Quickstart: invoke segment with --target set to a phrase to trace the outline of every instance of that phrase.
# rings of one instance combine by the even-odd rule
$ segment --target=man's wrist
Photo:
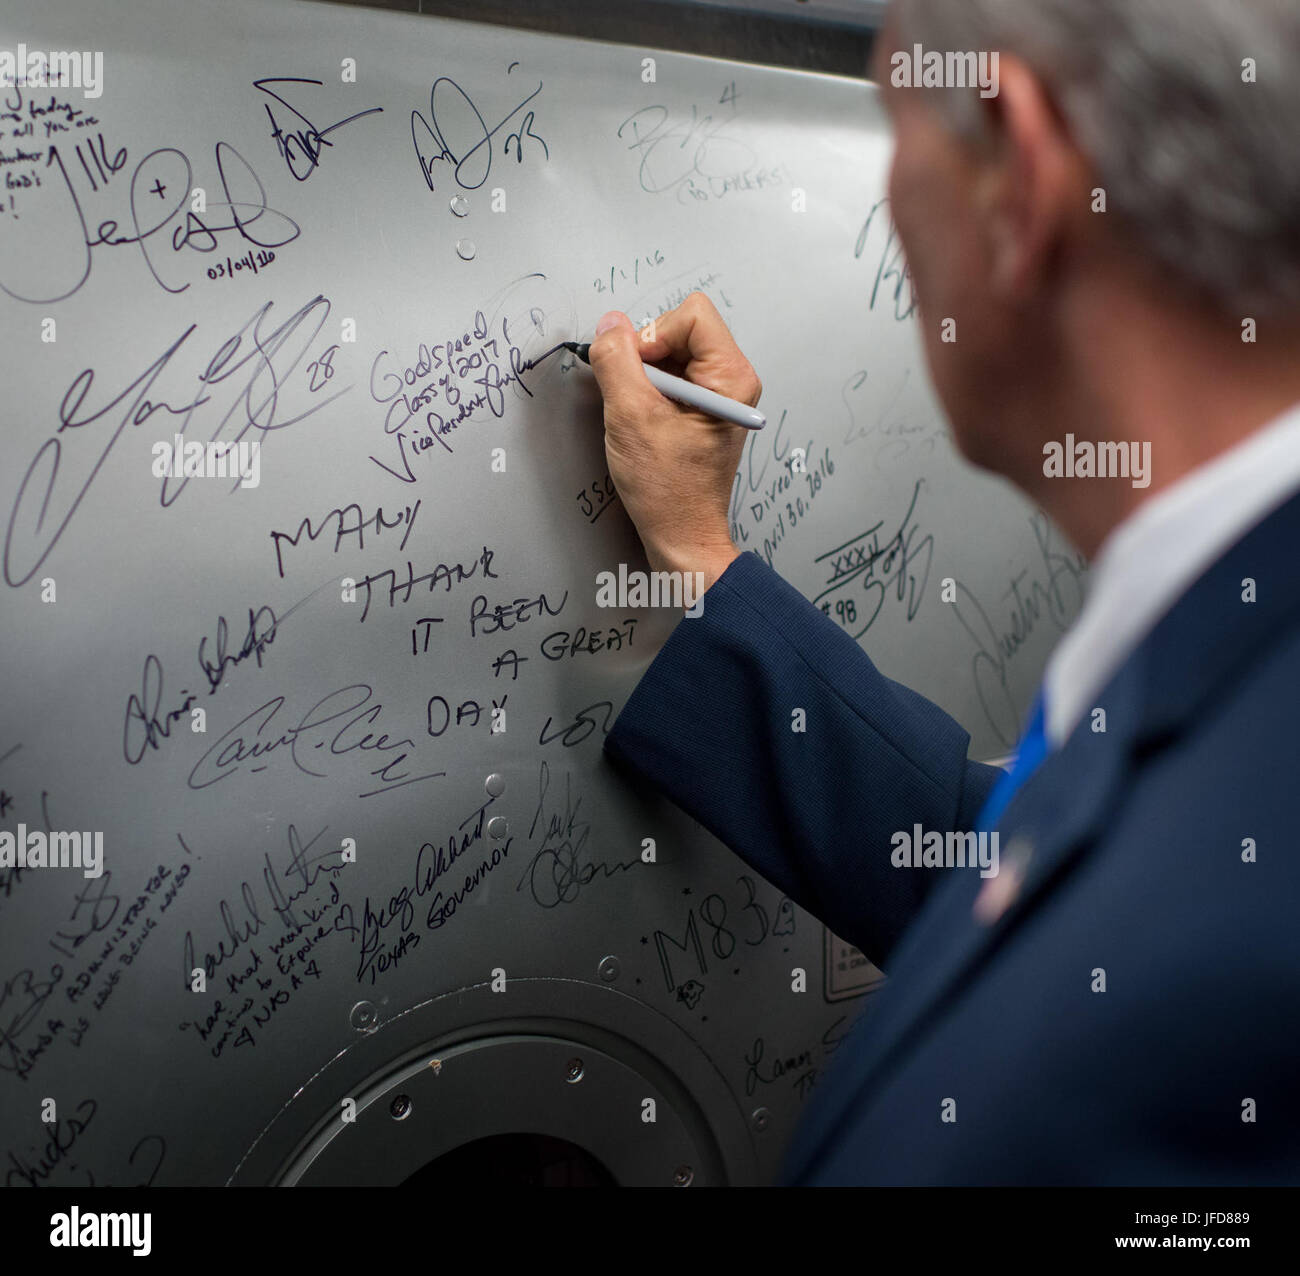
[[[729,541],[726,545],[706,550],[694,550],[684,553],[672,553],[655,555],[661,565],[660,569],[680,573],[684,580],[689,580],[693,599],[700,597],[724,574],[727,569],[743,552]]]
[[[706,592],[726,571],[731,564],[740,556],[742,552],[731,543],[710,560],[710,566],[698,569],[704,572],[703,588]]]

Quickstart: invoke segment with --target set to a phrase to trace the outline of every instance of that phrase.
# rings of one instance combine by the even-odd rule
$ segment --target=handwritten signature
[[[171,284],[163,276],[168,262],[185,249],[207,255],[221,248],[221,235],[233,232],[257,248],[278,248],[298,238],[301,229],[292,218],[269,207],[265,189],[255,170],[232,145],[223,141],[215,145],[215,164],[223,200],[205,204],[200,212],[193,204],[194,172],[188,156],[174,148],[159,148],[146,155],[131,173],[127,198],[128,227],[124,230],[117,219],[105,218],[92,229],[76,187],[57,145],[49,146],[45,167],[55,169],[59,179],[52,188],[63,192],[64,206],[44,204],[41,218],[31,220],[53,244],[48,252],[35,253],[23,235],[9,236],[0,245],[0,290],[17,300],[43,305],[73,296],[90,278],[96,249],[136,246],[157,286],[172,294],[188,290],[190,283]],[[111,159],[109,177],[127,164],[127,148],[121,148]],[[12,277],[23,271],[33,272],[33,282],[22,287]],[[58,281],[49,292],[44,282],[52,278]],[[225,210],[220,219],[212,217],[216,210]]]
[[[493,161],[493,140],[499,131],[543,91],[542,82],[490,129],[467,91],[449,77],[441,76],[432,84],[428,119],[418,111],[412,111],[411,120],[412,141],[424,180],[430,191],[436,190],[443,168],[450,165],[456,182],[465,189],[477,189],[487,181]],[[508,157],[513,142],[516,161],[523,162],[525,140],[539,145],[545,158],[549,161],[549,148],[544,138],[534,131],[535,113],[530,109],[523,117],[517,130],[506,137],[502,150]]]
[[[701,111],[698,105],[691,105],[689,119],[674,119],[668,108],[660,103],[638,109],[621,123],[616,133],[639,157],[638,180],[642,190],[651,194],[674,192],[680,203],[705,201],[735,190],[756,189],[780,182],[780,170],[757,170],[757,155],[747,144],[723,132],[737,119],[734,86],[724,92],[718,104],[731,108],[727,112]]]
[[[573,799],[572,774],[565,772],[563,810],[547,810],[547,797],[551,784],[550,765],[542,760],[539,770],[538,801],[528,832],[529,841],[537,837],[541,825],[541,842],[516,884],[516,892],[526,885],[535,903],[547,909],[574,902],[582,890],[600,874],[607,878],[632,868],[641,862],[637,855],[626,861],[612,863],[582,856],[591,831],[590,821],[578,819],[582,798]]]
[[[910,269],[907,264],[903,247],[892,219],[887,213],[888,199],[882,199],[872,207],[855,243],[854,258],[860,260],[866,250],[873,228],[884,227],[884,240],[876,266],[876,271],[868,307],[874,311],[880,299],[892,300],[893,316],[899,322],[909,319],[915,312],[918,306]]]
[[[305,357],[328,317],[331,303],[318,295],[272,330],[263,331],[274,303],[266,302],[234,335],[224,338],[198,374],[186,400],[178,405],[153,397],[155,384],[187,345],[199,326],[192,323],[154,362],[97,411],[85,410],[97,377],[90,367],[73,379],[59,406],[57,430],[39,447],[21,481],[7,527],[3,555],[4,580],[13,587],[22,586],[36,574],[66,530],[125,429],[148,422],[157,412],[167,413],[173,432],[185,433],[196,413],[211,402],[207,417],[217,416],[223,397],[227,405],[210,437],[237,443],[255,429],[265,436],[305,420],[351,388],[314,401],[297,415],[280,418],[288,379]],[[169,508],[191,480],[163,478],[159,504]],[[100,445],[96,454],[93,441],[98,434]]]
[[[830,563],[831,575],[826,588],[812,601],[829,615],[833,598],[837,619],[856,640],[868,631],[878,616],[891,588],[898,601],[906,604],[906,620],[914,621],[923,599],[934,550],[934,535],[922,533],[915,511],[924,480],[917,480],[907,511],[896,532],[882,544],[880,537],[883,519],[858,536],[816,557],[817,563]],[[851,592],[847,587],[857,582],[860,587]]]
[[[1009,684],[1010,668],[1033,633],[1045,622],[1063,633],[1083,600],[1083,583],[1088,564],[1082,555],[1056,548],[1053,529],[1045,514],[1037,512],[1030,518],[1039,562],[1037,570],[1025,569],[1011,578],[1003,597],[1011,612],[1000,629],[974,594],[960,582],[956,586],[957,598],[952,612],[977,648],[971,660],[971,676],[987,723],[1004,746],[1012,747],[1018,736],[1021,715],[1012,697]]]
[[[432,893],[423,921],[425,930],[437,930],[452,920],[458,908],[488,874],[507,858],[513,839],[485,841],[488,811],[497,798],[490,797],[458,823],[456,832],[437,843],[425,841],[415,856],[411,878],[383,901],[373,902],[368,895],[363,906],[356,980],[375,983],[378,976],[394,966],[420,943],[420,933],[413,929],[416,919],[416,903]],[[444,897],[443,889],[436,889],[458,860],[476,849],[484,855],[473,872],[456,877],[465,884]]]
[[[371,461],[402,482],[417,482],[411,460],[438,445],[450,454],[455,451],[446,437],[486,407],[493,417],[502,418],[506,407],[505,391],[512,386],[528,398],[533,397],[524,376],[563,347],[557,344],[529,359],[510,336],[508,315],[490,326],[480,309],[475,315],[472,331],[429,347],[421,342],[415,361],[399,372],[384,363],[390,352],[381,349],[371,366],[370,395],[376,403],[386,405],[384,433],[395,440],[399,469],[372,454]]]
[[[294,84],[324,86],[320,80],[291,77],[269,77],[254,81],[254,86],[291,115],[294,120],[286,122],[276,114],[276,108],[269,103],[263,105],[272,128],[272,135],[291,175],[299,182],[306,181],[319,166],[323,149],[334,145],[328,135],[366,116],[382,112],[383,108],[373,107],[355,113],[324,128],[319,128],[304,114],[288,102],[282,94],[266,86]]]
[[[186,781],[191,789],[204,789],[241,772],[266,770],[265,759],[280,749],[300,772],[318,779],[329,774],[312,766],[354,753],[380,762],[370,773],[379,780],[379,786],[358,796],[367,797],[447,774],[443,771],[412,775],[407,762],[416,749],[411,738],[391,739],[386,732],[376,735],[366,728],[375,726],[383,713],[383,704],[371,701],[375,691],[368,684],[358,683],[339,688],[312,705],[296,722],[287,723],[281,712],[286,699],[279,695],[251,712],[226,731],[198,761]],[[316,750],[326,750],[324,759],[316,757]]]

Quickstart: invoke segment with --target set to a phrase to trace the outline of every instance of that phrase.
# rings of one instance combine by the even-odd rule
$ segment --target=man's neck
[[[1039,419],[1052,421],[1051,439],[1064,443],[1067,433],[1079,441],[1150,445],[1149,485],[1139,486],[1123,477],[1049,477],[1038,472],[1025,475],[1020,485],[1037,499],[1082,552],[1091,559],[1110,532],[1147,501],[1276,420],[1300,400],[1300,323],[1260,320],[1252,343],[1243,340],[1244,321],[1211,317],[1191,309],[1155,305],[1138,294],[1099,307],[1100,292],[1092,292],[1069,323],[1071,331],[1089,336],[1071,343],[1077,354],[1061,383],[1069,388]]]

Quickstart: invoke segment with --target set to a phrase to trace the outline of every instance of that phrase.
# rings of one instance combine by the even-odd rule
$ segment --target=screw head
[[[410,1113],[413,1107],[411,1099],[406,1094],[399,1094],[392,1099],[389,1110],[394,1120],[404,1120]]]
[[[617,957],[610,955],[603,958],[598,965],[598,973],[601,980],[607,982],[617,981],[621,971],[621,966]]]
[[[374,1005],[366,1000],[355,1004],[350,1013],[350,1023],[354,1030],[361,1032],[369,1032],[378,1027],[378,1012]]]
[[[683,1165],[678,1167],[674,1173],[673,1180],[673,1185],[680,1187],[689,1186],[693,1180],[693,1170],[691,1166]]]
[[[769,1127],[771,1117],[769,1109],[765,1107],[759,1107],[752,1112],[750,1120],[752,1129],[757,1132],[763,1132]]]
[[[566,1070],[566,1080],[570,1085],[581,1081],[584,1075],[584,1066],[581,1058],[574,1058],[569,1061]]]

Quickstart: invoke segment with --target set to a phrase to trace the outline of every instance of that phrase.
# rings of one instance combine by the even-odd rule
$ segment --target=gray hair
[[[1293,313],[1300,308],[1300,4],[1295,0],[898,0],[900,47],[942,51],[1000,51],[1020,57],[1042,78],[1097,172],[1111,213],[1120,216],[1164,270],[1228,313],[1241,316]],[[947,122],[963,137],[976,136],[982,128],[981,102],[973,91],[935,95]],[[1256,83],[1247,82],[1245,58],[1255,60]]]

